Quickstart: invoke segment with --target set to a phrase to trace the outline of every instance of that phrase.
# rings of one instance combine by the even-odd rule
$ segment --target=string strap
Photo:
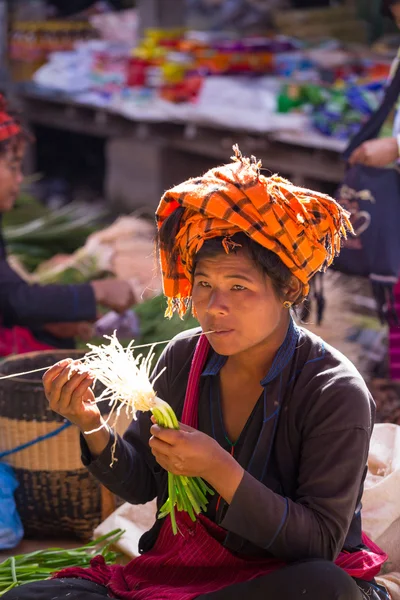
[[[0,377],[0,381],[3,380],[14,378],[46,371],[51,367],[47,366],[36,369],[27,371],[21,373],[17,373],[1,376]],[[146,348],[151,348],[158,345],[171,343],[172,339],[140,345],[130,347],[131,350]],[[214,332],[210,331],[208,332],[202,332],[195,334],[184,336],[180,339],[187,338],[197,337],[209,334]]]
[[[182,417],[182,422],[187,425],[196,429],[198,426],[198,415],[199,387],[200,377],[207,358],[210,346],[208,341],[205,335],[201,335],[196,347],[191,366],[186,393]]]

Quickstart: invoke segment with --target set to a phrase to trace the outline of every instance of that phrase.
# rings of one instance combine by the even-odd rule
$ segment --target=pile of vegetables
[[[56,210],[50,210],[33,197],[25,193],[19,197],[14,210],[3,216],[4,236],[9,254],[17,257],[28,272],[32,272],[39,264],[57,254],[70,254],[83,246],[88,236],[96,230],[106,214],[104,209],[98,206],[78,203],[72,203]]]
[[[58,548],[52,548],[15,556],[9,558],[0,564],[0,598],[12,589],[18,586],[48,579],[55,573],[69,567],[89,567],[91,559],[98,555],[102,555],[108,564],[115,564],[120,555],[111,549],[118,541],[124,533],[121,529],[117,529],[81,547],[69,550]]]
[[[42,284],[57,283],[79,283],[108,274],[130,282],[138,297],[149,297],[160,291],[160,278],[157,274],[157,270],[154,251],[155,226],[153,222],[131,215],[126,215],[118,218],[110,225],[91,234],[87,239],[82,247],[70,255],[58,257],[44,263],[33,274],[35,282]]]
[[[161,289],[160,278],[157,272],[154,250],[155,226],[154,222],[134,215],[121,216],[109,225],[104,222],[111,220],[102,206],[74,202],[54,211],[49,210],[31,196],[21,195],[14,209],[4,217],[4,235],[7,246],[10,266],[26,281],[32,284],[76,284],[83,283],[109,275],[129,281],[137,296],[147,298],[159,293]]]
[[[164,317],[166,302],[161,294],[161,278],[157,273],[154,249],[155,226],[152,222],[133,215],[122,216],[104,228],[105,215],[104,210],[96,206],[73,203],[52,212],[32,196],[21,193],[14,209],[2,217],[10,264],[24,279],[31,283],[47,284],[58,283],[65,284],[86,282],[104,275],[109,275],[129,281],[143,302],[134,307],[140,323],[140,338],[136,342],[145,344],[172,338],[180,332],[198,326],[197,321],[189,315],[183,321],[176,315],[170,321]],[[158,345],[155,350],[157,359],[164,348]]]

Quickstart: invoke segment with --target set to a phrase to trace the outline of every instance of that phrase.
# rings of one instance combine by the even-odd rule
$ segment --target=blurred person
[[[360,164],[371,167],[384,168],[391,165],[400,159],[400,119],[399,100],[398,98],[392,136],[390,137],[368,140],[355,149],[350,157],[349,161],[351,165]],[[392,19],[400,30],[400,0],[381,0],[381,6],[382,14]],[[393,63],[391,71],[391,77],[394,76],[400,64],[400,48]],[[398,282],[394,290],[392,297],[392,303],[395,308],[400,292],[400,282]],[[389,351],[389,363],[396,359],[392,359],[392,352],[396,352],[397,348],[395,349],[391,347]],[[398,329],[397,324],[392,324],[390,328],[393,333],[397,333]]]
[[[371,167],[377,167],[381,168],[389,166],[400,158],[400,111],[397,111],[393,129],[393,134],[391,137],[368,140],[362,144],[354,151],[349,160],[351,165],[358,164],[362,164]],[[400,30],[400,0],[382,0],[381,5],[382,11],[385,16],[388,16],[394,20]],[[391,72],[391,76],[393,76],[399,64],[400,56],[400,48],[398,54],[393,64]]]
[[[29,285],[8,265],[6,249],[1,229],[1,215],[13,209],[23,180],[22,165],[25,151],[30,137],[15,117],[7,112],[4,100],[0,95],[0,356],[19,354],[30,351],[54,348],[74,348],[74,337],[90,338],[92,331],[92,324],[97,318],[97,303],[118,312],[123,312],[135,303],[135,298],[129,282],[112,279],[94,281],[88,284],[72,285]]]

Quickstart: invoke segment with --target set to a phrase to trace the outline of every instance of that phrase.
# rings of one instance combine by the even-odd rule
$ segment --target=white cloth
[[[400,489],[400,426],[392,424],[376,424],[372,438],[369,456],[369,470],[365,485],[365,489],[363,497],[363,528],[367,535],[383,549],[388,555],[388,560],[382,570],[381,576],[377,578],[380,583],[386,586],[393,600],[400,600],[400,503],[398,497]]]

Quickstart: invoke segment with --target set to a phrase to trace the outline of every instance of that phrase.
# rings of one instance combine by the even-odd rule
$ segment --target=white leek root
[[[90,351],[82,361],[84,365],[105,388],[95,402],[108,401],[110,412],[102,428],[114,417],[114,428],[122,410],[126,410],[127,417],[136,419],[136,411],[151,411],[155,418],[158,425],[166,428],[179,429],[179,423],[173,410],[168,404],[156,396],[150,378],[151,365],[154,355],[152,347],[147,357],[134,355],[134,340],[127,348],[123,348],[115,335],[105,337],[111,343],[98,346],[88,345]],[[206,495],[214,493],[201,478],[194,478],[174,475],[168,472],[168,499],[160,510],[159,518],[163,518],[170,514],[173,533],[177,533],[175,510],[188,512],[192,520],[196,519],[195,515],[207,510],[208,501]],[[112,465],[115,459],[115,442],[112,452]],[[157,376],[162,375],[162,370]]]

